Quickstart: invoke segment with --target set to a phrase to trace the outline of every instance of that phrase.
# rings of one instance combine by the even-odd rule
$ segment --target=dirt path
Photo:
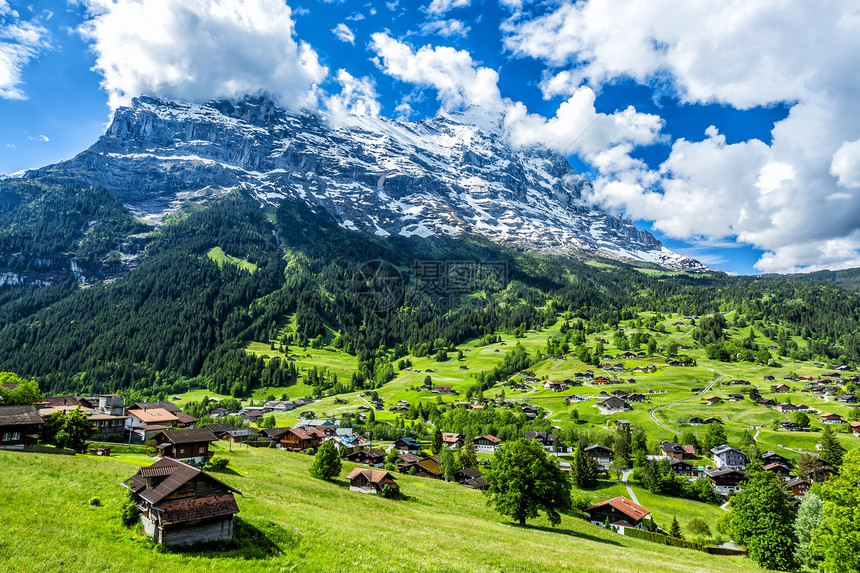
[[[658,420],[654,414],[656,411],[669,408],[677,404],[696,399],[700,397],[711,390],[725,375],[721,373],[711,370],[720,375],[713,380],[710,384],[699,393],[688,398],[653,408],[649,411],[649,415],[656,424],[662,428],[670,432],[675,432],[666,426]]]

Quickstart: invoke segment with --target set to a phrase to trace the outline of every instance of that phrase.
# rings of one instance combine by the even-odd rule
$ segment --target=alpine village
[[[758,571],[860,573],[860,272],[855,245],[845,257],[735,273],[725,257],[755,255],[762,266],[787,253],[739,231],[694,230],[689,248],[664,246],[670,225],[646,227],[611,200],[605,162],[617,160],[645,177],[648,154],[629,155],[646,131],[671,157],[648,177],[676,177],[695,152],[671,119],[700,109],[712,122],[760,116],[789,126],[805,95],[765,100],[698,95],[673,57],[697,39],[667,39],[656,22],[641,49],[668,62],[645,73],[603,71],[602,30],[582,40],[575,60],[559,37],[594,22],[597,0],[372,2],[253,0],[71,0],[62,15],[47,4],[0,0],[0,150],[0,309],[0,572],[419,572],[464,573],[612,572],[739,573]],[[8,111],[38,105],[49,119],[87,83],[100,102],[90,124],[98,126],[56,156],[22,153],[53,141],[32,128],[14,146],[2,133],[37,118]],[[828,195],[813,225],[822,237],[843,223],[829,201],[848,201],[859,185],[860,146],[846,143],[817,173],[855,190]],[[773,201],[803,169],[771,157],[757,180]],[[511,72],[545,106],[572,90],[554,118],[542,118],[512,99]],[[485,38],[489,50],[498,43],[507,63],[468,58],[467,38]],[[662,178],[659,205],[693,217]],[[721,153],[738,144],[705,122],[700,129]],[[635,101],[652,115],[602,99],[632,97],[647,85],[657,91]],[[728,91],[739,68],[715,63],[713,73]],[[716,256],[695,249],[720,237],[733,244]],[[38,87],[78,68],[80,82]],[[367,71],[361,78],[338,68],[340,57]],[[382,32],[382,19],[421,31]],[[721,163],[706,169],[714,180],[734,173]],[[772,139],[750,140],[778,155],[776,128]],[[586,100],[586,119],[564,115]],[[628,120],[643,130],[616,135]]]

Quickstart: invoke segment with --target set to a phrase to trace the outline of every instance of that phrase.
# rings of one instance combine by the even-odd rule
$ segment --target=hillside
[[[504,520],[487,507],[481,492],[434,480],[397,476],[407,500],[396,501],[350,492],[342,478],[330,484],[307,476],[311,457],[264,449],[238,449],[218,453],[231,459],[229,469],[215,475],[244,493],[238,500],[241,519],[263,532],[281,554],[271,557],[253,555],[253,551],[177,553],[159,551],[139,533],[122,528],[117,510],[126,490],[119,484],[147,460],[133,457],[101,458],[87,455],[65,456],[0,452],[0,504],[3,508],[4,535],[0,548],[0,569],[22,573],[63,570],[134,573],[178,567],[189,573],[214,570],[273,571],[440,571],[461,572],[616,571],[740,572],[757,570],[741,560],[662,546],[607,532],[576,518],[563,516],[560,527],[552,528],[541,518],[523,529]],[[93,496],[101,499],[100,508],[88,505]],[[265,545],[259,538],[253,546]],[[37,507],[51,510],[32,511]]]

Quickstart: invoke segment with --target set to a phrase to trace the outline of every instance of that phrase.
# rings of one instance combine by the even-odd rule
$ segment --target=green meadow
[[[483,493],[440,481],[398,475],[405,500],[392,500],[351,492],[343,478],[330,482],[313,479],[307,473],[312,457],[273,450],[239,448],[217,453],[230,459],[229,468],[214,475],[241,491],[239,518],[262,532],[255,544],[268,544],[274,555],[254,555],[247,549],[176,552],[160,549],[147,540],[138,528],[128,529],[120,524],[119,507],[126,492],[119,483],[133,474],[146,459],[105,458],[86,455],[70,456],[0,452],[0,506],[2,510],[3,535],[0,539],[0,570],[19,573],[97,571],[131,573],[178,569],[188,573],[207,571],[276,572],[285,571],[365,571],[532,572],[555,571],[614,572],[622,571],[739,572],[759,570],[742,558],[714,556],[625,537],[570,516],[563,516],[560,526],[553,529],[543,517],[521,528],[488,508]],[[622,484],[606,482],[592,492],[574,492],[597,500],[624,493]],[[664,524],[674,511],[642,491],[643,503],[654,505],[655,519]],[[100,506],[89,504],[97,496]],[[353,466],[345,464],[343,475]]]

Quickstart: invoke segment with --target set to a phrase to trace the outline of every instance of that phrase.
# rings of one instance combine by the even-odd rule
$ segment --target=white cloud
[[[716,4],[695,1],[661,0],[632,4],[618,0],[565,1],[533,20],[518,12],[504,25],[506,46],[516,54],[542,59],[549,67],[541,86],[545,97],[569,96],[588,84],[596,88],[626,78],[675,95],[682,103],[719,103],[742,109],[781,103],[791,106],[789,116],[775,125],[768,145],[757,139],[730,144],[713,128],[699,141],[677,140],[661,169],[650,170],[635,162],[616,161],[614,174],[602,168],[592,196],[596,202],[654,222],[655,228],[673,237],[730,237],[767,251],[755,267],[770,272],[857,265],[860,261],[857,213],[860,208],[860,117],[855,110],[860,86],[860,14],[854,2],[839,0],[822,4],[769,0],[753,3],[731,0]],[[603,154],[588,160],[594,165]]]
[[[472,0],[433,0],[426,9],[428,13],[440,15],[445,13],[453,9],[468,7]]]
[[[48,38],[48,32],[41,24],[39,18],[28,21],[21,19],[20,14],[11,8],[6,0],[0,0],[0,98],[9,99],[26,99],[26,94],[22,88],[24,67],[44,49],[49,47]]]
[[[848,142],[844,142],[839,148],[833,156],[830,168],[830,172],[837,180],[840,186],[847,188],[855,188],[860,187],[860,140]]]
[[[237,97],[249,93],[268,92],[287,108],[297,108],[314,104],[314,86],[326,76],[327,72],[309,45],[295,40],[291,9],[281,0],[188,0],[181,2],[170,0],[84,0],[90,16],[81,28],[82,35],[92,43],[97,58],[95,67],[103,76],[102,84],[108,93],[111,108],[125,104],[134,96],[147,92],[194,101],[202,101],[219,97]]]
[[[640,164],[628,156],[633,146],[650,144],[657,140],[663,125],[662,119],[655,115],[638,113],[633,107],[611,114],[597,113],[594,106],[596,95],[589,87],[582,87],[560,105],[554,117],[546,120],[542,115],[528,114],[522,102],[509,105],[505,119],[505,125],[510,139],[517,146],[542,145],[566,155],[574,153],[598,167],[603,172],[613,172]]]
[[[381,111],[381,107],[378,101],[378,95],[372,80],[368,77],[356,78],[343,69],[339,69],[337,75],[337,80],[341,86],[341,92],[326,98],[326,107],[333,121],[337,123],[345,121],[351,115],[377,117]]]
[[[372,34],[371,48],[377,53],[377,65],[386,73],[402,81],[433,88],[438,91],[438,96],[444,108],[448,110],[471,106],[477,106],[492,111],[502,112],[502,101],[498,86],[498,73],[490,68],[479,66],[473,61],[469,52],[448,47],[426,45],[415,51],[409,46],[382,33]]]
[[[339,40],[343,42],[353,44],[354,46],[355,37],[354,33],[351,31],[347,25],[343,23],[339,23],[332,31]]]
[[[44,143],[49,142],[50,140],[47,136],[40,134],[36,136],[28,136],[28,140],[33,141]]]
[[[466,37],[471,27],[465,26],[462,21],[454,19],[447,19],[445,20],[435,20],[424,23],[421,28],[421,32],[426,35],[433,34],[439,35],[445,37],[457,36],[462,37]]]

